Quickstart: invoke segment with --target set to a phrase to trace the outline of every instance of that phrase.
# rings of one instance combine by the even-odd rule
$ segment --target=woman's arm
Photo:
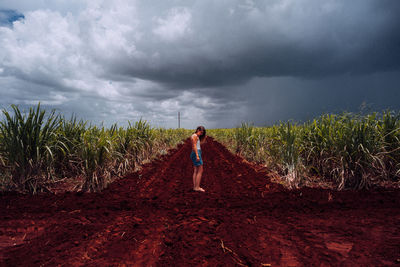
[[[199,161],[199,157],[197,147],[197,139],[199,138],[196,134],[192,139],[191,137],[192,141],[192,148],[196,155],[196,157]]]
[[[191,139],[192,141],[192,148],[196,153],[197,155],[197,143],[198,137],[196,134],[194,137],[193,135]]]

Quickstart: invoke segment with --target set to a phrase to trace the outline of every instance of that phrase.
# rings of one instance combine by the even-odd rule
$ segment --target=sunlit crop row
[[[17,106],[13,106],[11,111],[3,110],[4,119],[0,123],[0,189],[7,190],[17,190],[23,192],[35,193],[48,190],[51,183],[59,179],[67,177],[74,178],[79,177],[83,178],[82,190],[95,192],[105,188],[112,178],[120,177],[130,171],[134,170],[141,164],[167,152],[168,149],[175,146],[190,135],[191,130],[177,129],[152,128],[146,121],[140,120],[125,127],[112,126],[107,128],[90,125],[85,121],[79,120],[75,117],[68,119],[54,112],[46,112],[39,105],[23,113]]]
[[[305,183],[311,176],[322,182],[329,182],[339,189],[350,188],[357,189],[368,188],[374,184],[389,182],[399,183],[400,174],[400,115],[389,111],[385,111],[379,114],[375,113],[363,115],[344,113],[340,115],[325,115],[303,124],[297,124],[288,122],[270,127],[255,127],[245,123],[234,129],[215,129],[207,132],[226,145],[233,153],[239,153],[248,160],[264,164],[282,175],[290,187],[296,187]]]

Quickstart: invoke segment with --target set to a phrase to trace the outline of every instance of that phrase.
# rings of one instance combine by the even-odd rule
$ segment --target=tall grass
[[[83,186],[83,191],[91,191],[95,192],[103,189],[111,177],[110,167],[109,165],[114,152],[112,140],[110,135],[104,127],[100,128],[95,126],[86,130],[83,134],[82,142],[77,149],[78,155],[81,160],[81,169],[85,179]]]
[[[9,189],[32,193],[51,190],[47,186],[57,179],[81,177],[83,181],[80,186],[84,191],[99,191],[106,187],[109,182],[139,168],[143,164],[160,155],[166,154],[169,148],[174,147],[189,136],[193,130],[153,128],[144,120],[129,122],[127,127],[119,127],[115,124],[110,127],[94,126],[73,116],[69,120],[51,111],[42,110],[40,104],[24,113],[15,105],[11,105],[11,111],[3,110],[4,119],[0,123],[0,189]],[[400,114],[389,111],[364,115],[347,113],[339,114],[327,114],[302,124],[288,122],[268,127],[259,127],[246,123],[234,129],[209,129],[208,134],[225,144],[233,153],[237,153],[249,160],[264,164],[279,173],[291,188],[307,184],[311,177],[316,177],[320,183],[331,183],[339,189],[364,189],[382,182],[400,183]]]
[[[108,128],[89,125],[87,121],[79,120],[74,116],[69,119],[56,114],[54,110],[50,112],[41,109],[40,104],[34,108],[30,108],[28,112],[22,112],[18,106],[12,105],[12,112],[3,109],[4,119],[0,124],[0,189],[34,193],[51,190],[47,186],[57,179],[83,177],[82,190],[94,192],[99,191],[106,187],[109,182],[139,168],[141,164],[167,152],[169,148],[174,147],[189,135],[190,131],[182,129],[175,130],[171,129],[153,128],[145,121],[129,122],[127,127],[119,127],[115,124]]]
[[[395,114],[389,111],[385,111],[383,114],[382,119],[377,125],[378,130],[381,132],[382,138],[382,153],[385,159],[384,163],[385,173],[387,179],[395,179],[400,176],[400,114]],[[394,173],[397,175],[392,175]]]
[[[384,159],[380,153],[383,148],[382,137],[381,133],[376,126],[378,121],[375,113],[363,117],[354,115],[346,114],[339,116],[323,116],[319,119],[305,125],[304,142],[303,146],[311,149],[306,150],[305,158],[309,164],[313,164],[322,176],[333,178],[338,185],[339,190],[345,187],[360,189],[363,188],[368,188],[373,180],[385,171],[382,167],[382,160]]]
[[[54,161],[55,173],[57,173],[59,177],[67,177],[77,175],[79,172],[79,162],[81,161],[78,154],[76,153],[79,147],[83,142],[83,136],[87,129],[87,122],[82,120],[78,120],[76,116],[71,116],[71,118],[67,120],[64,116],[61,119],[60,125],[57,130],[57,139],[61,141],[63,145],[64,149],[58,150]]]
[[[35,193],[36,192],[43,189],[42,185],[53,176],[52,168],[55,151],[62,148],[62,143],[57,138],[56,132],[61,118],[53,111],[45,118],[46,111],[42,111],[39,104],[36,109],[31,108],[27,114],[22,114],[17,106],[13,105],[14,117],[8,111],[3,110],[5,121],[0,122],[1,144],[0,149],[3,169],[10,175],[11,183],[20,189]]]
[[[334,184],[339,190],[348,188],[357,189],[368,188],[375,184],[382,182],[399,182],[400,176],[400,115],[389,111],[385,111],[381,113],[373,113],[365,115],[345,113],[339,115],[327,114],[313,120],[300,125],[291,122],[283,123],[270,127],[255,127],[245,124],[235,129],[217,129],[209,131],[210,134],[230,147],[231,151],[239,153],[249,160],[265,164],[280,173],[285,179],[289,186],[297,186],[305,183],[311,177],[317,176],[321,183],[329,182]]]
[[[299,134],[296,125],[292,125],[289,121],[285,124],[281,124],[278,129],[278,135],[280,158],[280,162],[283,170],[285,174],[285,177],[290,187],[297,187],[299,183],[300,175],[300,171],[301,161],[300,157],[301,151],[299,143]]]

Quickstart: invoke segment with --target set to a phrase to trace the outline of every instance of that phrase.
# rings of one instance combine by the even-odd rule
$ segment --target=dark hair
[[[201,131],[203,132],[202,135],[199,136],[200,141],[202,141],[204,138],[206,134],[206,131],[204,126],[198,126],[196,129],[195,134],[197,131]]]

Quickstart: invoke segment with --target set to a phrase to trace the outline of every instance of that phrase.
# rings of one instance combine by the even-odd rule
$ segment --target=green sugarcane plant
[[[55,114],[54,110],[46,117],[46,110],[41,110],[39,103],[36,109],[30,108],[28,114],[23,114],[17,105],[12,105],[13,114],[4,109],[3,112],[5,120],[0,122],[1,144],[0,148],[2,157],[3,165],[7,165],[7,171],[10,175],[12,184],[20,191],[34,193],[45,190],[44,183],[53,177],[53,162],[55,151],[64,149],[62,143],[58,142],[56,133],[60,122],[60,116]]]

